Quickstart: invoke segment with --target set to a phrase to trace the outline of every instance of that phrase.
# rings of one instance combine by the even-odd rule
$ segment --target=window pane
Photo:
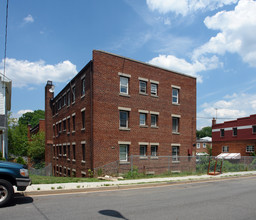
[[[151,146],[151,156],[157,156],[157,146]]]
[[[120,111],[120,127],[126,127],[127,129],[128,125],[128,112],[122,111]]]
[[[124,77],[120,77],[120,92],[123,93],[128,94],[128,78]]]
[[[142,93],[146,93],[146,91],[147,83],[144,81],[140,81],[140,92]]]
[[[178,161],[179,160],[178,155],[179,157],[179,147],[177,146],[173,146],[172,149],[172,157],[173,161]]]
[[[119,150],[120,156],[120,161],[127,161],[128,157],[128,145],[120,145],[120,152]]]
[[[145,145],[141,145],[140,148],[140,156],[146,156],[146,150],[147,146]]]
[[[172,90],[172,102],[174,103],[178,103],[179,102],[178,99],[179,90],[174,88]]]
[[[140,113],[140,125],[146,125],[146,114],[142,113]]]
[[[157,115],[151,115],[151,126],[157,126]]]
[[[179,119],[177,118],[173,118],[172,121],[173,125],[172,126],[172,131],[175,132],[179,132]]]
[[[151,84],[151,94],[153,95],[157,95],[157,84]]]

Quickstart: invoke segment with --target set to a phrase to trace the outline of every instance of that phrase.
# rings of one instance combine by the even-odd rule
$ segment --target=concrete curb
[[[150,179],[140,179],[135,182],[131,182],[129,183],[120,181],[116,182],[102,182],[98,182],[104,185],[92,187],[93,185],[89,187],[84,188],[74,188],[79,184],[85,184],[83,183],[75,183],[73,188],[64,188],[66,189],[61,188],[57,189],[58,188],[52,187],[55,189],[47,190],[33,190],[22,192],[24,196],[35,196],[52,195],[61,194],[80,193],[84,193],[104,191],[124,190],[127,189],[148,188],[165,186],[170,185],[185,184],[189,184],[203,182],[209,182],[229,180],[230,179],[247,178],[256,176],[256,172],[243,172],[242,174],[234,173],[230,175],[209,176],[200,178],[200,175],[195,179],[190,176],[181,179],[177,178],[175,180],[163,178],[162,182],[160,177],[156,179],[159,181],[154,181],[154,178]],[[49,186],[56,185],[62,185],[60,184],[49,184]],[[40,187],[40,184],[35,185]],[[147,181],[151,179],[153,181]],[[44,185],[46,184],[42,184],[42,186]],[[68,184],[63,184],[66,185]]]

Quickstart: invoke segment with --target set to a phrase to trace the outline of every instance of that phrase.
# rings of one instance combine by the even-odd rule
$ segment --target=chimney
[[[212,120],[212,126],[216,125],[216,119],[214,117]]]
[[[53,138],[53,129],[52,110],[51,101],[54,97],[54,87],[52,83],[52,81],[47,81],[47,83],[45,87],[45,160],[46,166],[50,163],[52,158]]]

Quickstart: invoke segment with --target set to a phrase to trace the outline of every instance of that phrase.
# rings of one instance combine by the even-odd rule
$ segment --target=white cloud
[[[211,17],[207,17],[204,21],[207,28],[214,30],[221,30],[216,36],[211,38],[208,42],[195,50],[193,57],[195,60],[199,57],[203,55],[204,56],[207,54],[215,54],[224,55],[226,52],[239,54],[245,62],[252,66],[256,67],[256,43],[255,39],[256,25],[256,2],[252,0],[240,0],[238,4],[233,11],[223,11],[218,13]]]
[[[196,61],[192,63],[187,62],[185,59],[181,59],[176,57],[172,55],[158,55],[160,56],[156,57],[149,61],[149,63],[158,66],[175,71],[186,74],[196,77],[198,82],[202,82],[202,77],[197,73],[203,71],[217,68],[220,64],[218,58],[215,56],[208,58],[202,57],[200,61]]]
[[[33,19],[32,15],[29,14],[29,15],[22,20],[26,23],[33,23],[34,21],[34,17]]]
[[[35,112],[32,110],[27,109],[25,110],[20,110],[16,113],[13,114],[12,117],[18,119],[19,118],[24,114],[28,112]]]
[[[146,0],[147,4],[149,8],[153,11],[157,11],[160,13],[165,14],[171,12],[176,14],[180,14],[184,16],[188,14],[189,13],[194,12],[200,10],[214,10],[223,7],[223,6],[233,4],[237,2],[239,0],[177,0]]]
[[[46,83],[47,79],[57,82],[65,82],[73,77],[77,73],[76,66],[69,61],[68,60],[54,65],[45,64],[45,62],[41,60],[36,62],[30,62],[26,60],[18,60],[10,58],[6,58],[6,74],[12,81],[14,87],[25,87],[31,85],[37,85],[42,83]],[[0,68],[3,68],[3,60],[0,64]],[[1,69],[0,71],[4,72]]]
[[[240,93],[239,94],[235,93],[233,94],[224,96],[221,100],[214,102],[204,103],[204,104],[200,106],[201,111],[199,111],[197,115],[198,116],[197,123],[198,121],[198,126],[197,126],[199,129],[206,126],[211,126],[211,119],[216,116],[216,112],[217,114],[217,123],[221,123],[225,121],[229,121],[230,120],[248,116],[256,113],[256,94]],[[217,108],[217,113],[216,111]]]

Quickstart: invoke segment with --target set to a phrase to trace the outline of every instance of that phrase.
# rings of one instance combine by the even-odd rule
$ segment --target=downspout
[[[93,134],[93,80],[92,76],[93,78],[92,70],[93,72],[92,67],[93,61],[91,61],[90,68],[90,91],[91,89],[90,96],[90,110],[91,124],[90,122],[91,127],[90,130],[91,128],[90,136],[91,142],[90,140],[91,150],[91,170],[94,170],[94,160],[93,155],[94,155],[93,151],[94,151],[93,145],[94,147]]]

